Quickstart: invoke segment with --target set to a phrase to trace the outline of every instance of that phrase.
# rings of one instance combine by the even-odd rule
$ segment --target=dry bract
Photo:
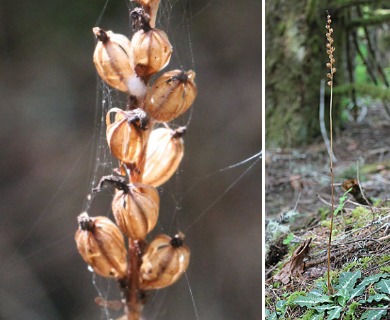
[[[178,70],[174,70],[165,73],[156,80],[152,87],[147,90],[146,97],[145,106],[144,108],[147,113],[158,122],[169,122],[182,114],[191,106],[195,99],[197,94],[197,88],[195,82],[194,83],[195,73],[191,69],[187,72]]]
[[[126,36],[108,31],[95,27],[93,31],[98,40],[94,53],[93,58],[96,68],[101,78],[109,85],[114,88],[124,92],[129,92],[128,81],[135,81],[136,76],[132,63],[130,46],[131,48],[131,42]],[[143,83],[144,91],[146,86]],[[137,92],[136,96],[141,94]]]
[[[127,263],[126,260],[126,252],[123,235],[116,225],[107,218],[102,216],[94,217],[89,217],[87,213],[83,213],[78,217],[79,227],[76,233],[75,238],[78,250],[85,262],[93,268],[94,272],[104,277],[111,277],[120,279],[126,276]]]
[[[111,108],[106,116],[106,120],[107,128],[106,133],[108,145],[113,156],[114,156],[122,162],[130,166],[133,166],[143,160],[144,149],[146,145],[149,133],[148,126],[148,118],[144,111],[138,109],[127,111],[117,108]],[[111,122],[111,113],[115,113],[115,120]]]
[[[124,234],[134,240],[143,240],[149,232],[154,228],[158,220],[159,206],[159,196],[157,190],[151,186],[143,184],[130,184],[128,192],[121,190],[117,190],[112,203],[112,210],[117,224]]]
[[[153,28],[146,31],[141,29],[134,34],[132,39],[131,50],[135,71],[138,76],[143,77],[151,75],[160,71],[169,63],[172,52],[172,47],[165,32],[159,29]]]
[[[143,183],[149,184],[156,187],[161,185],[171,178],[179,166],[184,154],[184,142],[181,136],[184,134],[185,128],[183,127],[176,130],[168,129],[170,128],[159,128],[151,132],[147,148],[145,168],[144,167]]]
[[[183,242],[183,235],[178,235],[173,238],[166,235],[158,235],[148,246],[142,258],[142,264],[140,269],[141,283],[141,288],[145,290],[164,288],[176,282],[187,269],[190,257],[190,250]]]

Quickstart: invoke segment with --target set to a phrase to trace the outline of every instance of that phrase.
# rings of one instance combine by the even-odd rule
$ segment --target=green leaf
[[[324,313],[322,313],[312,316],[311,320],[323,320],[324,318]]]
[[[387,310],[368,310],[364,312],[361,317],[361,320],[378,320],[383,319],[381,318],[387,314]]]
[[[266,317],[267,320],[277,320],[278,318],[276,313],[274,311],[273,313],[267,316]]]
[[[381,278],[385,278],[389,276],[386,274],[376,274],[367,277],[363,279],[361,283],[354,289],[351,291],[349,300],[351,300],[354,298],[363,294],[364,290],[365,289],[367,285],[375,283],[381,279]]]
[[[286,310],[287,301],[283,300],[279,300],[278,302],[277,300],[276,307],[276,311],[281,314],[284,315]]]
[[[358,270],[354,272],[345,272],[341,273],[339,279],[339,283],[335,288],[339,290],[345,289],[346,294],[350,295],[350,294],[356,283],[359,278],[361,278],[361,272],[362,271]]]
[[[349,301],[353,299],[358,296],[362,295],[364,292],[366,285],[360,285],[358,286],[354,289],[352,290],[350,294]]]
[[[381,293],[390,294],[390,279],[383,279],[375,285],[376,292],[377,291]]]
[[[294,239],[294,235],[293,233],[289,233],[285,239],[283,240],[283,244],[287,245]]]
[[[327,320],[338,319],[340,318],[340,314],[343,308],[339,306],[335,306],[335,308],[331,310],[328,314],[328,316]]]
[[[317,312],[321,313],[325,313],[324,312],[332,309],[336,307],[332,304],[324,304],[326,305],[315,306],[314,308]]]
[[[277,316],[276,312],[272,312],[271,314],[271,310],[267,309],[265,309],[265,319],[270,320],[277,320]]]
[[[341,211],[342,211],[343,208],[347,199],[347,194],[353,189],[351,188],[345,192],[343,196],[339,199],[339,204],[337,208],[336,208],[334,212],[334,216],[335,216]]]
[[[355,301],[353,302],[349,305],[349,306],[348,310],[346,314],[346,320],[356,319],[355,318],[355,311],[358,306],[360,306],[360,303],[359,303]]]
[[[349,300],[350,294],[346,288],[342,288],[337,292],[333,295],[336,297],[339,304],[344,307],[345,306],[347,301]]]
[[[375,274],[370,276],[369,276],[363,279],[361,283],[357,286],[363,286],[361,285],[367,286],[368,284],[372,284],[378,281],[382,278],[386,278],[390,275],[384,274]]]
[[[381,294],[377,294],[370,296],[369,297],[366,301],[369,303],[372,303],[374,301],[378,302],[383,300],[390,301],[389,295],[385,294],[379,293]]]
[[[310,292],[307,296],[297,296],[292,302],[291,300],[292,303],[302,307],[306,307],[310,308],[314,306],[318,305],[322,303],[330,303],[332,302],[329,296],[325,295],[319,295],[318,293],[314,293]]]

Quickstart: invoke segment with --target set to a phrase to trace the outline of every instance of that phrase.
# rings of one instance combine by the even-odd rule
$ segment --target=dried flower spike
[[[329,58],[329,62],[327,64],[326,62],[326,67],[330,69],[330,72],[327,73],[327,77],[329,78],[328,85],[331,86],[333,85],[333,76],[336,71],[336,68],[334,67],[335,59],[333,54],[335,50],[335,48],[333,45],[334,40],[333,40],[332,36],[333,30],[331,27],[331,17],[328,13],[327,18],[327,22],[326,27],[327,31],[326,36],[328,43],[326,44],[326,48],[327,48],[326,52]]]
[[[130,13],[133,20],[133,24],[141,27],[142,29],[136,32],[133,36],[131,44],[131,50],[132,60],[136,74],[141,77],[147,77],[160,71],[169,63],[172,52],[172,47],[165,32],[159,29],[150,27],[149,18],[142,9],[137,8]]]
[[[152,118],[159,122],[169,122],[182,114],[191,106],[195,99],[197,94],[197,88],[194,80],[195,76],[195,72],[191,70],[187,72],[179,70],[174,70],[162,74],[155,82],[151,88],[149,88],[146,94],[146,99],[144,109]]]
[[[184,235],[180,233],[173,238],[166,235],[158,235],[148,246],[142,258],[142,264],[140,269],[141,283],[141,288],[145,290],[164,288],[176,282],[187,269],[190,257],[190,250],[183,242]]]
[[[144,184],[129,184],[127,190],[117,190],[112,203],[112,209],[117,225],[125,235],[134,240],[143,240],[146,236],[155,226],[158,220],[159,208],[159,196],[157,190],[152,186]]]
[[[113,156],[114,156],[122,162],[130,167],[138,167],[139,161],[144,161],[143,156],[149,133],[148,127],[149,123],[148,117],[144,111],[140,109],[136,109],[128,111],[124,111],[118,108],[111,108],[106,115],[106,122],[107,126],[106,133],[107,141]],[[111,122],[111,114],[115,112],[115,120]]]
[[[185,127],[181,127],[173,131],[171,128],[159,128],[152,131],[148,143],[145,166],[144,168],[143,183],[157,187],[161,185],[171,178],[179,166],[184,154],[184,142],[182,137],[185,132]]]
[[[107,218],[102,216],[96,217],[89,217],[87,213],[85,212],[78,216],[79,228],[75,235],[75,239],[79,253],[87,264],[93,268],[94,272],[104,277],[109,277],[121,279],[126,277],[127,262],[126,257],[126,252],[123,235],[116,225]]]
[[[101,28],[95,27],[93,31],[98,40],[94,53],[93,58],[96,68],[101,78],[110,86],[121,91],[126,92],[138,98],[142,99],[146,90],[146,85],[136,74],[132,63],[131,52],[131,42],[126,36],[114,33],[111,31],[105,31]]]

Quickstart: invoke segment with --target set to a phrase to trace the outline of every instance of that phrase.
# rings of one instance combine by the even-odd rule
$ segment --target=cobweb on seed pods
[[[161,212],[165,209],[159,210],[161,215],[170,216],[164,223],[158,222],[156,229],[152,234],[165,233],[172,236],[181,230],[186,234],[191,233],[192,227],[211,212],[215,204],[221,200],[234,186],[260,162],[262,155],[261,151],[249,157],[234,164],[199,177],[195,177],[191,186],[188,190],[180,191],[180,181],[182,177],[182,171],[178,170],[173,178],[174,182],[160,187],[159,191],[162,201],[169,199],[171,203],[168,212]],[[174,49],[170,63],[163,71],[178,69],[187,70],[191,69],[196,72],[195,58],[193,53],[191,31],[191,19],[195,13],[191,10],[191,0],[163,0],[160,5],[157,17],[156,27],[165,31]],[[107,145],[105,131],[105,115],[110,108],[115,107],[123,108],[126,104],[126,97],[114,90],[98,79],[97,91],[96,122],[95,136],[94,140],[95,150],[91,157],[91,169],[89,186],[90,190],[97,185],[101,177],[108,174],[112,174],[112,170],[117,166],[117,161],[111,156]],[[189,195],[192,189],[217,177],[223,173],[241,166],[245,169],[210,203],[199,204],[197,215],[192,218],[192,222],[186,225],[179,223],[182,213],[182,200]],[[170,290],[168,288],[149,293],[144,312],[145,319],[166,319],[167,309],[165,302]],[[100,298],[109,301],[120,299],[116,284],[112,281],[108,281],[92,274],[92,281]],[[185,300],[190,301],[192,319],[199,319],[203,307],[198,305],[197,296],[193,293],[191,280],[186,273],[181,281],[186,283],[185,292],[181,292],[177,302]],[[196,100],[195,103],[185,115],[168,124],[173,128],[185,125],[191,131],[191,123],[192,113],[197,111]],[[86,198],[83,211],[91,211],[91,215],[97,215],[91,210],[96,199],[102,195],[89,193]],[[121,315],[109,308],[102,306],[102,318],[112,319]],[[128,11],[135,7],[133,2],[128,2]],[[111,218],[109,205],[105,214]],[[115,32],[126,34],[127,33],[115,30]],[[99,26],[100,17],[96,25]],[[105,194],[111,194],[107,190]],[[176,300],[175,296],[170,298]],[[104,8],[101,14],[104,15]]]
[[[164,233],[173,235],[180,231],[186,233],[186,239],[192,238],[193,242],[203,235],[195,234],[194,229],[201,221],[207,220],[211,216],[216,205],[232,194],[232,190],[236,188],[238,184],[245,182],[244,177],[253,172],[255,167],[259,167],[262,153],[256,152],[252,154],[238,154],[234,164],[224,162],[222,157],[218,166],[199,175],[194,176],[180,169],[168,183],[159,188],[162,206],[160,213],[164,221],[159,221],[153,234]],[[123,108],[126,103],[126,97],[121,93],[110,88],[98,78],[97,82],[95,115],[94,120],[94,132],[91,138],[93,146],[89,161],[89,177],[85,187],[85,200],[79,213],[86,211],[92,216],[104,215],[112,219],[110,207],[113,191],[109,188],[96,194],[91,193],[92,188],[96,187],[102,176],[112,174],[118,163],[110,154],[106,139],[106,130],[105,117],[108,110],[113,107]],[[207,11],[215,0],[210,0],[206,5],[195,12],[191,6],[191,0],[162,0],[159,9],[156,26],[166,32],[173,47],[173,52],[171,61],[164,71],[176,69],[193,70],[197,72],[197,58],[193,53],[192,30],[192,18]],[[184,305],[189,311],[185,314],[190,314],[190,319],[207,319],[203,315],[207,313],[215,303],[218,297],[213,300],[204,300],[205,293],[199,283],[195,283],[189,271],[180,281],[169,288],[152,292],[149,296],[145,308],[145,320],[160,319],[182,319],[183,311],[178,312],[176,317],[171,315],[176,311],[169,310]],[[30,239],[33,231],[44,224],[43,217],[48,215],[50,206],[61,197],[61,193],[68,182],[66,176],[59,184],[58,190],[53,191],[53,195],[48,202],[46,209],[41,212],[22,240],[15,252],[3,266],[3,270],[9,269],[15,259],[17,251]],[[198,202],[194,208],[183,207],[185,200],[190,197],[193,191],[211,185],[213,181],[222,177],[227,181],[226,186],[213,197],[211,201]],[[92,285],[101,299],[111,301],[120,300],[120,294],[115,281],[103,279],[91,272]],[[186,114],[168,125],[174,128],[185,125],[190,132],[192,129],[193,115],[197,113],[197,109],[211,106],[200,106],[196,99],[194,104]],[[73,239],[74,233],[60,238],[56,241],[22,257],[27,260],[32,256],[36,256],[65,240]],[[122,314],[108,307],[101,307],[102,319],[115,319]],[[107,0],[95,25],[90,27],[98,26],[101,19],[105,14],[106,5],[113,0]],[[194,273],[199,271],[192,268],[193,262],[203,257],[192,255],[189,270]],[[133,2],[128,1],[123,6],[124,12],[135,7]],[[112,30],[115,32],[125,34],[130,38],[130,20],[127,30]],[[186,189],[182,190],[183,179],[191,178]],[[188,243],[191,250],[197,243]],[[72,174],[73,168],[68,171],[68,177]],[[190,144],[186,144],[186,150],[191,148]],[[195,81],[199,84],[199,74]],[[90,148],[86,148],[83,152],[89,152]],[[75,243],[72,250],[77,251]],[[186,223],[182,223],[184,215]],[[224,281],[222,275],[219,281]],[[94,309],[91,313],[96,314]],[[192,216],[188,217],[190,211]]]

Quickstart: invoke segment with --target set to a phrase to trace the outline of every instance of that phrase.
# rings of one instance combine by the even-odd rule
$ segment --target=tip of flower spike
[[[186,71],[181,71],[180,73],[172,77],[168,81],[168,82],[173,81],[178,81],[182,83],[186,83],[188,79],[188,77],[187,73],[184,72]]]
[[[173,131],[172,137],[175,138],[180,138],[185,134],[187,130],[186,126],[181,126],[183,127],[180,127]]]
[[[87,212],[83,212],[77,218],[80,229],[84,231],[92,231],[94,224],[92,220],[89,216]]]
[[[95,27],[92,29],[97,39],[103,43],[106,43],[109,39],[107,32],[102,29],[98,27]]]
[[[175,248],[179,248],[179,247],[183,246],[184,241],[183,241],[185,236],[184,235],[183,233],[179,232],[178,234],[174,236],[170,242],[171,246]]]

